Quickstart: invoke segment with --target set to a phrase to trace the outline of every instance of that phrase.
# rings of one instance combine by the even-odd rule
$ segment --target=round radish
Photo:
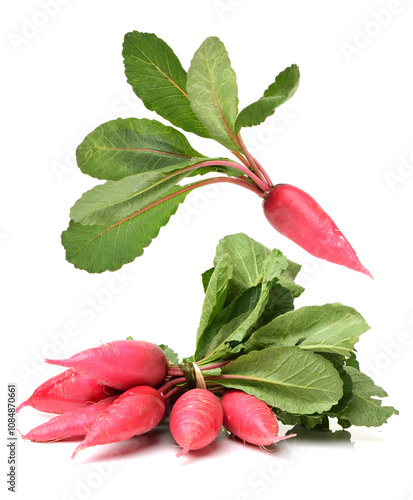
[[[262,446],[269,445],[273,443],[294,436],[278,437],[279,428],[277,420],[269,405],[254,396],[247,394],[240,390],[230,389],[225,392],[221,398],[221,403],[223,411],[223,426],[230,432],[242,440],[251,444]]]
[[[223,423],[223,414],[221,405],[219,399],[209,391],[204,389],[191,389],[178,398],[172,410],[170,417],[170,428],[172,435],[177,443],[184,448],[176,455],[179,457],[187,453],[191,450],[196,450],[204,448],[213,442],[219,434]]]

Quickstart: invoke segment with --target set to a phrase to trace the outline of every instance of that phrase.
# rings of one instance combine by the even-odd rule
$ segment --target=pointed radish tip
[[[374,280],[374,278],[370,271],[363,266],[362,267],[362,268],[360,272],[361,272],[373,280]]]
[[[72,454],[71,457],[72,461],[73,460],[77,454],[79,452],[87,447],[88,446],[83,445],[83,443],[80,443],[76,448]]]
[[[56,360],[45,358],[44,361],[46,363],[54,365],[62,366],[66,366],[67,362],[67,360]]]
[[[23,402],[16,408],[15,412],[18,413],[22,408],[26,406],[30,406],[31,405],[30,402],[30,397],[29,399]]]
[[[176,457],[180,457],[186,454],[190,451],[190,448],[188,447],[184,447],[177,455],[176,453]]]
[[[288,435],[276,437],[274,442],[278,442],[284,440],[295,437],[298,435],[296,434],[291,434],[289,435]]]
[[[23,435],[19,429],[16,429],[19,434],[22,440],[23,439],[31,439],[27,436],[29,436],[30,432],[24,435]]]

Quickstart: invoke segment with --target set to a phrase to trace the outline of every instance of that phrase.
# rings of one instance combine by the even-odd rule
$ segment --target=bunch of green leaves
[[[355,346],[361,334],[368,330],[369,326],[360,314],[352,308],[338,303],[294,308],[294,300],[305,290],[294,281],[301,267],[289,260],[278,250],[271,250],[242,233],[224,237],[218,244],[213,267],[202,275],[205,294],[196,340],[195,355],[182,361],[196,363],[202,370],[207,383],[239,389],[264,401],[272,407],[283,423],[292,425],[301,424],[308,428],[328,428],[330,417],[335,417],[342,426],[381,426],[391,415],[399,413],[391,406],[383,406],[380,398],[387,397],[386,392],[361,372],[355,354]],[[167,355],[176,364],[178,356],[168,348]]]
[[[69,228],[61,234],[67,260],[77,267],[92,273],[116,270],[140,256],[192,190],[216,182],[231,182],[261,195],[270,189],[271,183],[259,164],[251,157],[242,140],[240,129],[260,124],[294,94],[299,84],[299,70],[295,64],[280,73],[259,99],[238,113],[238,91],[235,74],[223,43],[216,37],[208,37],[195,53],[187,73],[178,58],[165,42],[153,34],[134,31],[125,35],[123,47],[124,64],[127,81],[147,108],[155,112],[175,126],[204,138],[210,138],[225,146],[238,161],[220,157],[209,158],[195,150],[180,131],[155,120],[133,118],[112,120],[99,126],[85,138],[76,151],[77,164],[82,172],[105,182],[84,193],[71,209]],[[220,175],[184,185],[178,184],[185,179],[211,173]]]

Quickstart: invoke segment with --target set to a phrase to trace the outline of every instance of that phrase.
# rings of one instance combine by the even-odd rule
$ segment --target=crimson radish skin
[[[245,442],[256,445],[261,446],[269,445],[275,442],[295,436],[294,435],[278,437],[279,427],[277,420],[269,405],[254,396],[247,394],[240,390],[230,389],[223,394],[220,401],[223,409],[223,424],[226,430],[227,430]]]
[[[157,386],[166,378],[168,367],[167,359],[161,348],[149,342],[136,340],[117,340],[97,347],[82,351],[67,359],[61,360],[44,360],[50,364],[74,368],[78,372],[92,377],[113,388],[123,391],[139,385]]]
[[[264,213],[267,219],[274,228],[282,234],[293,241],[314,256],[365,274],[372,278],[371,273],[362,265],[351,245],[338,228],[334,222],[312,197],[302,190],[289,184],[278,184],[272,188],[263,205]]]
[[[204,448],[213,442],[219,434],[223,423],[223,411],[219,399],[209,391],[204,389],[191,389],[178,398],[172,410],[170,417],[170,429],[173,437],[178,444],[182,446],[182,450],[176,455],[178,457],[183,456],[191,450],[196,450]]]
[[[44,423],[36,427],[26,434],[20,436],[24,439],[36,442],[45,442],[56,441],[72,437],[81,436],[85,436],[87,432],[95,422],[100,415],[116,400],[118,396],[112,396],[91,405],[60,415],[59,415]]]
[[[153,388],[149,386],[139,386],[130,389],[119,396],[116,401],[109,406],[103,413],[101,413],[87,433],[85,438],[78,446],[72,454],[72,459],[80,451],[89,447],[111,443],[129,439],[134,436],[146,433],[153,429],[161,420],[164,415],[165,409],[165,404],[161,395]]]
[[[117,391],[86,375],[78,373],[72,368],[71,368],[49,379],[39,386],[28,399],[19,405],[16,410],[18,413],[24,406],[30,406],[40,411],[52,413],[65,413],[85,406],[101,400],[116,393]]]

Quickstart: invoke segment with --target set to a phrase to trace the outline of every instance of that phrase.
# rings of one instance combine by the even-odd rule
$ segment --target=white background
[[[25,500],[41,494],[45,499],[148,498],[156,494],[173,499],[188,495],[194,498],[261,499],[281,497],[413,499],[413,482],[410,475],[411,427],[411,361],[413,349],[412,261],[413,157],[412,1],[405,0],[332,2],[328,0],[295,2],[238,0],[160,1],[52,0],[3,2],[0,8],[2,77],[0,83],[2,141],[0,231],[2,366],[2,397],[5,402],[7,383],[17,383],[19,403],[57,370],[42,364],[42,357],[64,357],[92,345],[129,336],[168,344],[184,356],[192,353],[203,293],[199,274],[211,266],[218,238],[241,231],[303,265],[300,282],[306,289],[297,306],[339,301],[359,310],[371,326],[358,345],[360,364],[390,395],[387,401],[401,412],[380,429],[350,428],[351,438],[342,441],[295,439],[280,444],[276,452],[266,452],[221,436],[209,449],[178,459],[168,430],[122,443],[87,450],[70,461],[76,442],[48,444],[18,443],[18,497]],[[143,256],[116,273],[90,275],[66,262],[59,234],[67,227],[69,208],[82,193],[98,182],[78,172],[73,156],[77,144],[99,124],[112,118],[135,116],[162,119],[145,109],[125,80],[121,52],[124,33],[134,30],[154,32],[171,46],[187,69],[194,52],[207,36],[216,35],[225,43],[238,78],[240,109],[259,97],[280,71],[294,62],[301,66],[301,82],[297,95],[264,124],[246,131],[243,137],[275,181],[292,183],[308,191],[335,220],[375,279],[317,260],[275,232],[263,217],[259,198],[233,185],[191,194]],[[18,414],[18,427],[23,433],[47,418],[29,407]],[[220,146],[188,133],[191,144],[205,154],[225,154]],[[2,460],[6,461],[6,422],[3,418]],[[1,492],[6,491],[6,476],[2,476]]]

